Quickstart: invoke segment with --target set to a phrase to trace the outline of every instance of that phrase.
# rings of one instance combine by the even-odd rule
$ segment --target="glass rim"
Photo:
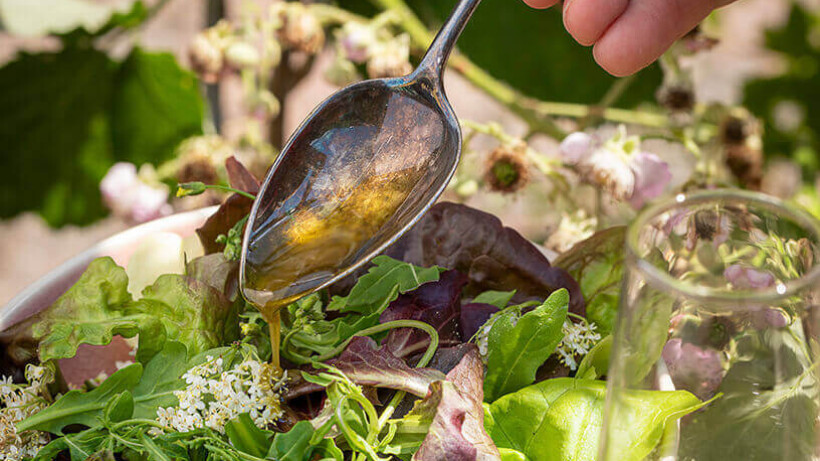
[[[791,219],[814,236],[820,246],[820,222],[807,212],[780,199],[762,193],[725,188],[687,193],[682,193],[669,200],[659,202],[644,209],[628,227],[626,239],[626,244],[628,257],[634,260],[634,269],[640,272],[646,282],[659,290],[672,291],[681,296],[693,300],[722,303],[736,303],[752,299],[756,302],[770,302],[793,296],[814,285],[820,285],[820,263],[816,262],[811,269],[799,278],[780,283],[775,286],[760,290],[728,291],[724,289],[701,286],[676,278],[652,264],[640,256],[639,245],[640,232],[647,226],[650,221],[664,213],[686,206],[708,203],[718,200],[733,200],[755,205]]]

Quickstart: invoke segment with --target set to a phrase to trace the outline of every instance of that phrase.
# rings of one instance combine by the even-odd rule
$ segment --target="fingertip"
[[[600,42],[595,44],[593,51],[593,56],[597,64],[610,74],[616,77],[624,77],[632,75],[650,64],[651,62],[644,64],[638,63],[628,57],[624,57],[616,51],[611,51],[607,45],[608,42]]]
[[[533,8],[540,9],[545,9],[553,6],[561,0],[523,0],[527,5]]]
[[[577,42],[585,46],[593,45],[618,18],[622,15],[629,5],[629,0],[608,0],[604,2],[585,0],[568,0],[564,8],[563,18],[565,27]]]

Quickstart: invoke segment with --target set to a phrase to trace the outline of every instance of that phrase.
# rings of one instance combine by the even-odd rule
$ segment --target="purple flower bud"
[[[582,132],[574,132],[569,135],[561,142],[560,149],[561,156],[565,162],[573,165],[578,164],[590,157],[594,150],[595,144],[593,137],[586,133]]]
[[[167,202],[168,196],[168,188],[162,185],[153,186],[140,181],[136,166],[130,163],[120,162],[111,167],[99,185],[104,202],[114,215],[139,223],[144,222],[170,214],[173,210]]]
[[[645,202],[661,195],[671,180],[672,176],[668,164],[660,159],[657,155],[646,152],[639,152],[633,157],[630,165],[635,175],[635,183],[630,202],[633,208],[638,209],[642,207]]]
[[[724,374],[724,370],[719,351],[709,348],[702,348],[695,344],[684,342],[679,338],[674,338],[666,343],[662,355],[676,388],[680,390],[686,390],[691,392],[701,399],[705,400],[711,398],[716,392],[722,381]]]
[[[736,264],[730,266],[725,269],[724,274],[725,278],[736,288],[741,289],[759,289],[771,287],[776,283],[773,275],[767,272],[759,271],[751,268],[745,267]]]
[[[376,37],[374,31],[369,27],[353,23],[347,23],[343,29],[340,41],[346,59],[355,63],[362,64],[368,60],[370,53],[370,49],[376,42]]]

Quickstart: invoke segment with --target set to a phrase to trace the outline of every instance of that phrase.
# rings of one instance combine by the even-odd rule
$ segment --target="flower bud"
[[[574,165],[581,163],[589,157],[593,152],[595,143],[593,137],[586,133],[582,132],[575,132],[568,135],[560,144],[560,153],[562,158],[566,163]]]
[[[334,60],[332,65],[328,68],[324,75],[325,79],[330,83],[342,87],[346,86],[356,81],[360,80],[360,76],[353,62],[340,55]]]
[[[409,61],[410,45],[408,35],[402,35],[392,40],[380,44],[373,48],[370,59],[367,64],[367,69],[368,75],[372,78],[388,78],[399,77],[407,74],[412,71],[412,66]]]
[[[213,83],[217,81],[225,65],[225,50],[232,40],[232,29],[229,23],[221,21],[212,27],[201,32],[195,36],[189,48],[189,57],[193,68],[199,75],[202,80],[208,83]]]
[[[370,51],[377,43],[376,33],[372,27],[357,23],[351,22],[344,25],[340,32],[339,38],[339,42],[346,58],[355,63],[361,64],[367,61],[370,55]]]
[[[258,66],[260,59],[259,53],[257,49],[251,45],[243,41],[239,41],[230,45],[225,52],[226,63],[235,69],[240,70],[252,68]]]
[[[279,17],[282,25],[279,31],[279,38],[286,49],[294,50],[310,54],[316,54],[323,46],[325,42],[325,36],[324,31],[318,19],[305,8],[302,4],[296,3],[288,3],[285,7],[281,9]]]
[[[207,190],[207,186],[201,182],[191,182],[187,183],[178,184],[177,189],[176,196],[179,197],[195,196],[203,193]]]
[[[492,152],[489,157],[485,174],[485,179],[491,190],[498,192],[507,193],[515,192],[521,189],[529,182],[530,176],[529,166],[523,150],[525,146],[514,148],[506,146],[501,146]]]

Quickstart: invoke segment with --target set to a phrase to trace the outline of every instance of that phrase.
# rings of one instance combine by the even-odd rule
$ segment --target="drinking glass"
[[[818,327],[820,284],[820,224],[808,215],[773,198],[761,194],[739,191],[716,190],[683,195],[649,208],[636,219],[627,232],[625,272],[609,370],[607,400],[599,450],[599,461],[757,461],[797,461],[818,459]],[[635,436],[637,414],[660,415],[642,432]],[[686,401],[696,403],[681,411],[663,411],[663,405]],[[641,396],[654,396],[655,407],[636,408]]]

